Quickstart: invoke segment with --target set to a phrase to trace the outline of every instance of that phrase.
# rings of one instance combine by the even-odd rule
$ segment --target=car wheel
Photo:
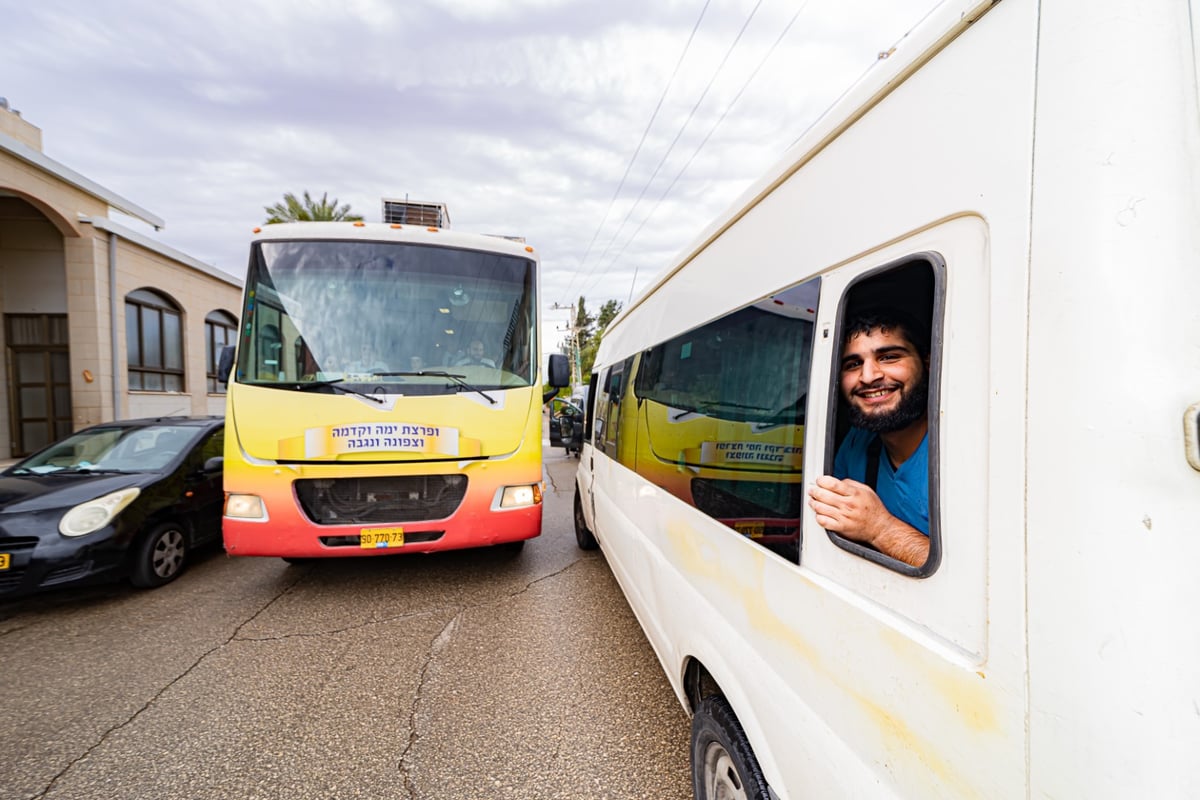
[[[186,533],[177,523],[169,522],[158,526],[142,538],[135,553],[131,581],[136,586],[142,588],[151,588],[163,585],[175,579],[183,570],[187,562],[188,550]]]
[[[770,797],[766,782],[741,725],[727,701],[719,695],[710,695],[699,704],[693,717],[691,733],[691,761],[694,797],[698,800],[766,800]]]
[[[586,518],[584,514],[580,489],[576,485],[574,500],[574,523],[576,540],[579,548],[583,550],[592,550],[598,548],[598,543],[593,534],[587,527]]]

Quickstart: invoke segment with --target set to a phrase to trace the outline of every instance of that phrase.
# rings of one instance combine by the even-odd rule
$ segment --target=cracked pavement
[[[202,553],[178,582],[144,593],[123,585],[63,592],[0,605],[0,748],[6,753],[0,800],[131,798],[389,798],[405,800],[456,798],[689,798],[688,722],[600,553],[577,550],[571,525],[574,460],[547,448],[544,532],[515,556],[500,549],[382,558],[332,560],[291,567],[280,559],[228,558],[218,551]]]

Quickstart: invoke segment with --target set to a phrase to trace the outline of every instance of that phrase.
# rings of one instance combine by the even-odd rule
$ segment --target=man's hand
[[[827,475],[818,477],[815,486],[809,490],[809,503],[822,527],[848,538],[871,546],[883,553],[913,566],[922,566],[929,557],[929,539],[924,534],[890,514],[876,493],[867,485],[848,479],[838,479]]]

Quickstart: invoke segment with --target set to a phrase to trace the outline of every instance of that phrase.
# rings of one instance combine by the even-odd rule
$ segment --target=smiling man
[[[855,315],[846,325],[840,369],[840,389],[849,409],[852,427],[835,456],[834,476],[821,476],[810,490],[810,506],[823,527],[913,566],[923,566],[929,555],[929,518],[927,417],[929,344],[928,338],[915,321],[892,309],[875,309]]]

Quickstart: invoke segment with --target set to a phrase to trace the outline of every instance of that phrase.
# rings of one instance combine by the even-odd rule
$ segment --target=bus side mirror
[[[217,376],[218,381],[223,384],[227,384],[234,362],[235,346],[228,345],[221,348],[218,361]]]
[[[568,386],[570,381],[570,366],[566,355],[559,353],[550,355],[548,369],[549,385],[556,388],[560,388]]]

